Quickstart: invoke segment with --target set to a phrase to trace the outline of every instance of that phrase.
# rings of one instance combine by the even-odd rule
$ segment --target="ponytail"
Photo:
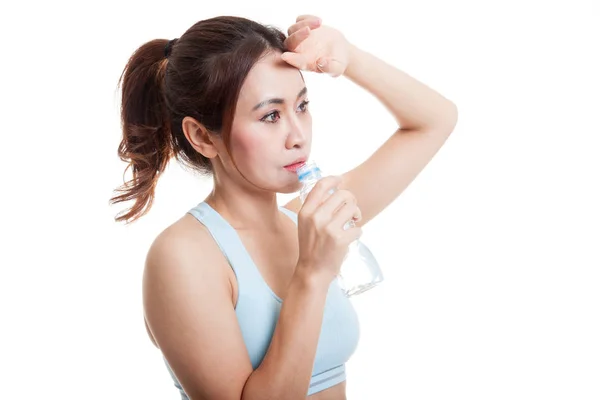
[[[121,115],[122,139],[118,148],[118,157],[128,163],[125,172],[131,168],[132,178],[116,189],[117,194],[110,199],[111,204],[134,200],[133,205],[115,217],[116,221],[132,222],[148,212],[153,203],[155,188],[160,174],[164,172],[173,152],[172,150],[170,120],[164,96],[164,83],[166,66],[165,47],[169,42],[161,38],[147,43],[136,50],[129,60],[119,81],[122,91]]]

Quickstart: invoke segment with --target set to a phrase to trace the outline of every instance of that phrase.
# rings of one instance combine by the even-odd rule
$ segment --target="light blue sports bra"
[[[238,298],[235,311],[252,365],[254,370],[259,366],[269,346],[280,312],[282,301],[265,282],[234,228],[215,210],[204,201],[188,212],[207,228],[227,259],[236,276],[238,287]],[[356,313],[350,301],[342,292],[337,280],[333,280],[329,288],[309,389],[307,395],[313,394],[338,384],[346,379],[345,364],[356,349],[359,338],[359,325]],[[180,390],[182,400],[189,400],[167,361],[163,358],[175,385]],[[287,215],[297,224],[297,215],[291,211],[280,206],[280,210]]]

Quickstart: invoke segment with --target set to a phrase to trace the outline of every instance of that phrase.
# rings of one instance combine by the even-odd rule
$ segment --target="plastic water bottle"
[[[362,293],[374,287],[383,281],[383,276],[378,263],[369,249],[359,239],[350,244],[349,249],[342,263],[337,279],[345,295],[349,297],[358,294]],[[315,162],[308,162],[296,171],[299,180],[304,185],[300,191],[300,199],[303,204],[308,194],[316,184],[322,177],[321,171],[318,167]],[[349,220],[342,229],[345,229],[354,226],[354,220]]]

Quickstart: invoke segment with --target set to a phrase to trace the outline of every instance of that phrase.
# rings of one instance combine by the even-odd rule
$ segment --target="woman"
[[[207,198],[162,232],[150,247],[144,272],[143,295],[146,324],[151,340],[160,350],[183,399],[339,399],[345,399],[345,365],[358,343],[358,324],[353,308],[334,280],[349,244],[361,235],[361,227],[376,216],[402,192],[441,147],[457,123],[456,105],[421,83],[348,42],[340,32],[322,24],[317,16],[299,16],[286,35],[275,29],[238,17],[218,17],[198,22],[176,40],[153,40],[141,46],[131,57],[122,76],[122,109],[123,137],[118,153],[132,167],[133,177],[112,200],[135,202],[116,220],[130,222],[145,214],[151,206],[157,181],[172,155],[188,167],[213,176],[214,188]],[[370,158],[343,175],[322,178],[303,204],[297,198],[280,207],[275,194],[297,192],[300,188],[295,171],[310,156],[312,127],[302,70],[346,77],[373,94],[395,117],[400,127]],[[354,218],[355,227],[344,231],[343,225]]]

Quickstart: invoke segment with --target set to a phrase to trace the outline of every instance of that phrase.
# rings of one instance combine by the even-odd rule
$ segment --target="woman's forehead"
[[[299,70],[280,59],[280,53],[273,53],[264,57],[252,67],[241,89],[238,105],[253,105],[270,98],[282,98],[288,101],[295,101],[298,92],[304,88],[305,83]]]

